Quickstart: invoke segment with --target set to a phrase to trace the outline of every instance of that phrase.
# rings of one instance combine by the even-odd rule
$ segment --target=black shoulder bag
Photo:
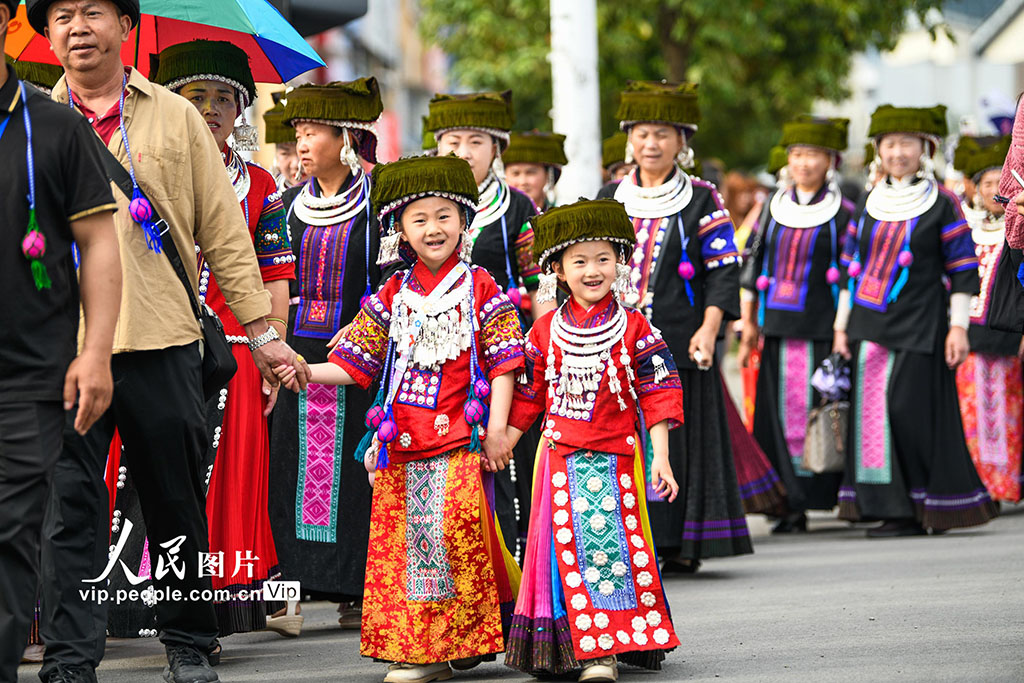
[[[170,227],[153,206],[153,222],[161,226],[162,250],[166,255],[186,291],[193,313],[198,321],[203,338],[202,359],[202,379],[204,398],[208,400],[217,395],[237,371],[237,363],[225,335],[223,326],[217,315],[209,306],[199,303],[173,239],[168,233]],[[130,200],[133,195],[133,184],[130,174],[107,148],[103,147],[101,157],[108,176]]]

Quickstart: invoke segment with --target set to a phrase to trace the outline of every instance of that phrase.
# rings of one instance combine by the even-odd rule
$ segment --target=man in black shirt
[[[113,388],[110,366],[113,335],[120,303],[121,268],[113,217],[116,206],[100,160],[96,137],[85,119],[18,80],[12,67],[0,64],[0,159],[4,159],[4,173],[0,185],[0,321],[0,487],[0,681],[16,681],[18,665],[28,637],[38,581],[41,526],[51,473],[61,449],[65,413],[78,405],[74,428],[83,435],[109,406]],[[4,46],[9,22],[18,0],[0,0],[0,53]],[[84,341],[76,357],[80,299],[85,318]],[[80,273],[76,274],[71,242],[77,243],[81,258]]]

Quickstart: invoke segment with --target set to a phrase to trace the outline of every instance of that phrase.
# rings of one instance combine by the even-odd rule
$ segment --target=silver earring
[[[394,263],[399,260],[399,251],[400,235],[395,226],[395,218],[393,212],[389,217],[389,227],[387,235],[382,237],[377,260],[377,265],[384,266]]]
[[[348,165],[353,175],[357,174],[360,168],[359,160],[358,156],[351,143],[351,138],[348,129],[343,129],[343,146],[340,155],[340,160],[347,165]]]
[[[259,137],[257,128],[247,122],[243,111],[241,117],[241,122],[233,130],[235,149],[239,151],[257,151],[259,148]]]
[[[638,292],[632,281],[632,268],[625,263],[620,262],[615,265],[616,275],[612,285],[612,290],[620,300],[632,306],[635,305],[639,298]]]
[[[633,145],[631,141],[627,139],[624,156],[624,164],[630,164],[634,163],[634,149]]]
[[[676,159],[679,166],[685,169],[691,169],[694,165],[694,153],[692,149],[687,146],[684,146],[677,155]]]
[[[549,271],[539,275],[539,283],[537,293],[537,299],[538,303],[544,303],[556,300],[557,286],[557,275]]]

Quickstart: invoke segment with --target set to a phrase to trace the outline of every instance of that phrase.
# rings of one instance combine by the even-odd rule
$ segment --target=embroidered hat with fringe
[[[376,163],[376,153],[377,141],[375,125],[383,110],[378,83],[374,76],[347,82],[333,82],[325,85],[313,84],[302,85],[288,93],[284,119],[286,124],[294,127],[296,123],[305,121],[338,127],[356,132],[359,156],[370,163]]]
[[[616,115],[622,130],[627,131],[637,123],[665,123],[685,130],[688,139],[697,129],[701,118],[697,92],[699,87],[693,83],[672,83],[665,81],[629,81],[620,96],[620,102]]]
[[[444,132],[457,129],[468,129],[479,130],[491,135],[498,140],[502,152],[509,146],[509,133],[514,123],[514,115],[511,90],[501,92],[488,92],[457,95],[453,94],[436,94],[429,104],[429,112],[424,125],[424,129],[433,133],[436,139],[440,139]]]

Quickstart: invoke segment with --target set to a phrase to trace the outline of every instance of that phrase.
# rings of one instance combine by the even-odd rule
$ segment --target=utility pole
[[[554,131],[566,135],[566,152],[569,162],[563,169],[559,183],[556,187],[558,204],[562,205],[576,201],[580,197],[594,198],[601,183],[601,151],[600,104],[598,74],[596,0],[550,0],[551,50],[549,57],[552,69],[553,109],[552,115]]]

